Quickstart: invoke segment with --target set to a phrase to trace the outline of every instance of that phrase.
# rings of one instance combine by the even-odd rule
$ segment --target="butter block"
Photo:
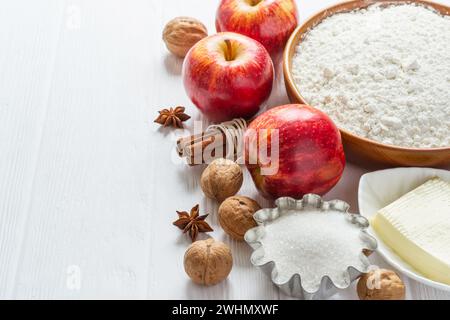
[[[386,244],[411,266],[429,279],[450,285],[450,183],[437,178],[433,178],[386,207],[380,210],[372,220],[372,226],[382,241]]]

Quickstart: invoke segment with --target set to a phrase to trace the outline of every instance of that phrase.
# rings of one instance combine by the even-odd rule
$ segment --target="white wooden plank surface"
[[[21,250],[23,236],[31,200],[31,194],[47,109],[48,98],[53,75],[56,49],[61,28],[64,3],[48,1],[21,1],[2,1],[0,15],[0,151],[0,298],[12,297]]]
[[[259,270],[254,269],[249,262],[250,249],[244,244],[230,241],[217,226],[217,204],[204,198],[198,184],[201,168],[189,168],[177,161],[173,148],[176,136],[184,133],[161,129],[152,122],[160,108],[179,104],[187,106],[188,111],[197,121],[202,119],[185,95],[180,77],[182,61],[168,54],[160,38],[164,23],[177,15],[190,15],[204,21],[213,33],[216,1],[192,0],[65,0],[1,0],[0,17],[0,298],[79,298],[268,299],[288,298],[278,292]],[[230,244],[236,262],[228,280],[214,287],[202,288],[191,283],[184,273],[182,265],[183,253],[190,242],[170,224],[176,217],[175,210],[187,210],[199,202],[202,211],[211,213],[210,221],[217,231],[212,235]],[[349,163],[342,181],[327,197],[348,200],[356,212],[357,186],[359,178],[367,169]],[[434,290],[405,279],[408,287],[408,299],[450,299],[450,294]],[[319,1],[298,1],[302,20],[335,0]],[[267,106],[272,106],[287,102],[282,80],[278,74],[277,87]],[[257,198],[263,205],[269,205],[256,192],[247,173],[241,194]],[[355,290],[348,290],[332,298],[337,299],[355,299]],[[385,264],[374,256],[374,263]]]

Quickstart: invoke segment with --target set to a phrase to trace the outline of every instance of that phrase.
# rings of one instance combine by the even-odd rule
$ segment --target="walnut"
[[[209,198],[215,199],[221,202],[227,198],[236,194],[241,188],[243,181],[243,174],[239,165],[232,161],[221,158],[213,161],[204,171],[201,177],[201,187],[205,195]]]
[[[203,23],[202,23],[196,19],[188,17],[178,17],[168,22],[163,31],[163,39],[169,51],[179,57],[184,58],[188,52],[197,42],[206,37],[208,34],[207,30]]]
[[[219,208],[218,212],[220,224],[226,233],[234,239],[242,241],[246,232],[250,229],[257,226],[257,224],[253,218],[255,212],[261,209],[261,208],[257,202],[247,197],[239,196],[234,196],[226,199]]]
[[[358,295],[361,300],[401,300],[405,299],[405,288],[404,284],[398,275],[394,271],[383,269],[377,269],[366,274],[361,277],[357,285],[357,289]]]
[[[184,267],[187,274],[195,283],[208,286],[217,284],[227,278],[227,277],[231,271],[233,261],[231,251],[227,245],[212,238],[206,240],[194,242],[187,250],[184,257]]]

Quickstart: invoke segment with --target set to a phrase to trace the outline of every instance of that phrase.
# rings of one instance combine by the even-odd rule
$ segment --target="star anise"
[[[193,242],[195,242],[197,238],[199,232],[212,232],[213,230],[205,220],[208,216],[208,214],[200,216],[199,213],[199,206],[198,204],[190,210],[190,214],[184,211],[183,212],[177,211],[179,218],[172,224],[180,228],[185,233],[189,232],[189,235]]]
[[[176,106],[178,107],[168,109],[164,109],[160,111],[159,112],[159,116],[153,121],[160,124],[164,126],[164,127],[171,126],[177,128],[183,128],[183,126],[182,122],[187,121],[191,117],[185,113],[185,108],[181,106]]]

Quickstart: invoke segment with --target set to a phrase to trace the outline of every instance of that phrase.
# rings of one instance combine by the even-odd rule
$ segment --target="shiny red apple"
[[[290,36],[298,24],[298,18],[297,7],[294,0],[221,0],[216,16],[216,28],[218,32],[228,31],[235,32],[246,35],[258,41],[263,44],[271,55],[274,55],[281,52]]]
[[[323,195],[333,188],[340,179],[343,173],[345,165],[345,157],[340,133],[337,127],[326,114],[312,107],[304,105],[292,104],[273,108],[257,117],[250,125],[244,136],[244,150],[246,158],[246,164],[259,191],[267,198],[274,199],[286,196],[301,199],[305,194],[312,193]]]
[[[183,79],[186,92],[194,104],[210,119],[217,122],[241,117],[249,119],[259,111],[261,106],[269,97],[272,89],[274,74],[274,69],[272,61],[265,48],[258,42],[248,37],[239,34],[226,32],[218,34],[202,39],[188,52],[183,65]]]

